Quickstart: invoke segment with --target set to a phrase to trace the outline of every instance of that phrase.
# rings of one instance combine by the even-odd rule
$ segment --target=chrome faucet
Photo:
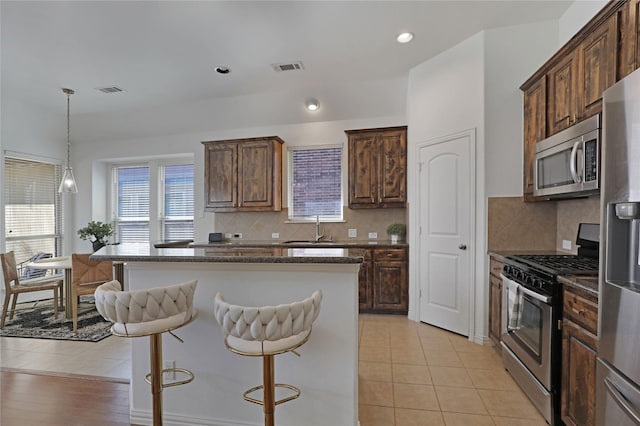
[[[317,242],[321,240],[325,236],[322,234],[320,234],[320,226],[319,215],[316,215],[315,234],[315,242]]]

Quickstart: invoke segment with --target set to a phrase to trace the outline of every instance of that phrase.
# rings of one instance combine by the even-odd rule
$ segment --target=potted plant
[[[87,226],[78,230],[77,232],[80,238],[92,242],[93,250],[96,251],[105,246],[109,236],[114,235],[113,225],[110,223],[105,223],[98,221],[90,221]]]
[[[395,223],[388,226],[386,231],[388,235],[390,235],[392,243],[396,243],[400,240],[404,240],[406,233],[406,225],[398,223]]]

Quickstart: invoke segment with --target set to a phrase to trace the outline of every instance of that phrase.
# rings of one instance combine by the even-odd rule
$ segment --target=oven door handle
[[[552,298],[551,296],[547,296],[540,294],[528,289],[521,285],[519,285],[519,291],[533,298],[546,304],[550,304]]]
[[[604,382],[606,389],[614,400],[625,413],[635,424],[640,425],[640,417],[638,413],[629,404],[627,400],[624,396],[618,389],[615,385],[609,378],[605,378]]]

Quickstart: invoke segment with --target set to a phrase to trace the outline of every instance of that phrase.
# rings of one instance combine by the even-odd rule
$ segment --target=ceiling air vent
[[[301,61],[298,61],[294,62],[274,64],[271,65],[274,70],[274,71],[278,72],[287,71],[293,71],[302,70],[304,69],[303,65]]]
[[[95,89],[98,90],[104,93],[114,93],[123,92],[124,90],[116,86],[112,86],[108,87],[104,87]]]

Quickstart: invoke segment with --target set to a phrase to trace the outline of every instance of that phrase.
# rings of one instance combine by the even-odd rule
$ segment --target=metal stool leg
[[[153,426],[162,426],[162,391],[163,387],[162,380],[162,334],[154,334],[150,336],[150,350],[151,380],[152,397],[153,417]]]
[[[263,358],[263,409],[265,417],[265,426],[274,426],[275,408],[276,403],[275,400],[275,391],[274,368],[274,355],[265,355]]]

